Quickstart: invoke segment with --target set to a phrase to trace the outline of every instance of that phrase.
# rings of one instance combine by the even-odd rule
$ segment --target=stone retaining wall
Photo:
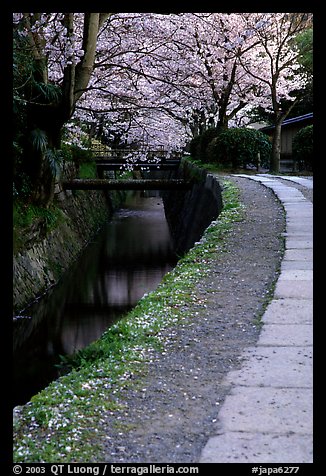
[[[188,251],[193,245],[193,243],[199,241],[203,233],[212,221],[217,218],[222,209],[222,197],[220,184],[216,178],[205,170],[198,167],[185,159],[182,159],[179,170],[175,173],[173,178],[182,178],[186,180],[194,180],[194,185],[190,190],[184,191],[171,191],[164,193],[163,200],[164,200],[165,212],[173,237],[177,254],[182,254]]]
[[[69,192],[60,196],[63,218],[55,229],[44,237],[39,236],[29,240],[30,245],[16,255],[13,261],[13,307],[16,314],[39,296],[43,294],[60,279],[63,273],[79,255],[81,251],[112,213],[112,198],[99,191],[79,191],[73,194]]]

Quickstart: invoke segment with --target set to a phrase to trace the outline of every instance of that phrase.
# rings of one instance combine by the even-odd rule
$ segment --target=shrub
[[[252,166],[257,167],[258,163],[258,152],[260,155],[260,164],[265,167],[268,167],[271,153],[271,145],[267,136],[261,132],[253,129],[241,128],[232,128],[221,132],[210,143],[207,152],[210,162],[221,164],[221,165],[235,168]]]
[[[207,148],[209,144],[212,140],[214,138],[219,134],[220,130],[219,128],[212,127],[203,132],[200,136],[195,137],[190,144],[190,153],[192,158],[196,160],[200,160],[201,162],[205,163],[209,162],[209,158],[207,152]]]
[[[293,139],[292,148],[293,158],[297,165],[300,170],[304,169],[309,170],[313,170],[313,127],[314,126],[310,125],[303,128],[296,133]]]
[[[202,136],[197,136],[193,138],[190,143],[189,150],[191,157],[196,160],[199,160],[199,145],[201,137]]]
[[[82,163],[89,162],[92,158],[92,154],[91,150],[82,148],[75,144],[70,144],[63,142],[61,146],[61,150],[63,157],[65,161],[72,161],[76,164],[78,165]]]

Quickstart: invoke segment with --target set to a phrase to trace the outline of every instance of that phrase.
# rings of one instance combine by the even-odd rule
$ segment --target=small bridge
[[[179,167],[180,163],[180,159],[167,159],[165,158],[157,159],[154,161],[130,160],[120,159],[116,158],[112,159],[107,159],[97,158],[95,160],[97,168],[99,174],[104,171],[120,171],[125,169],[130,170],[175,170]]]
[[[91,148],[96,167],[98,179],[76,179],[63,181],[62,185],[64,190],[156,190],[179,189],[189,189],[193,185],[190,181],[179,179],[132,179],[128,180],[120,179],[116,179],[116,171],[133,170],[147,171],[150,170],[159,170],[170,171],[177,170],[180,164],[180,158],[167,158],[167,152],[161,148],[156,150],[148,150],[144,151],[129,149],[113,149],[101,144]],[[114,171],[114,178],[104,178],[104,171]],[[146,159],[142,158],[146,155]]]
[[[104,179],[74,179],[69,181],[63,181],[62,184],[64,190],[157,190],[180,189],[190,189],[193,184],[189,181],[181,179],[134,179],[126,180]]]
[[[125,159],[129,157],[137,155],[139,156],[146,157],[145,161],[149,161],[155,158],[159,158],[163,159],[168,157],[168,151],[163,148],[163,146],[158,147],[155,149],[142,148],[136,149],[130,147],[120,148],[112,148],[109,146],[102,144],[92,144],[91,149],[92,154],[95,159]]]
[[[112,149],[102,145],[99,145],[92,147],[92,154],[97,166],[98,175],[101,177],[102,172],[106,171],[135,170],[174,170],[178,168],[180,164],[180,158],[167,158],[167,152],[163,148],[144,150],[135,150],[130,148],[120,149]]]

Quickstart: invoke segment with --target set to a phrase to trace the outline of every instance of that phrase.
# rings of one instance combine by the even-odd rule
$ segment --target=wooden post
[[[260,169],[261,162],[261,158],[260,151],[258,151],[257,156],[257,173],[259,173]]]

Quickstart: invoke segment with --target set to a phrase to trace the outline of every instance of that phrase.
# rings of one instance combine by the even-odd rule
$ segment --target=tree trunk
[[[27,111],[27,120],[26,143],[24,149],[24,156],[23,167],[25,174],[30,178],[31,192],[30,198],[34,204],[41,206],[48,207],[53,199],[55,179],[55,174],[50,162],[49,158],[54,155],[61,146],[61,131],[64,123],[61,103],[53,104],[30,104]],[[33,133],[42,134],[42,145],[33,139]]]
[[[279,173],[280,171],[280,165],[281,143],[281,131],[282,121],[277,121],[275,125],[274,133],[273,137],[272,146],[272,154],[270,166],[270,172],[275,173]]]
[[[90,80],[94,67],[98,32],[101,26],[104,22],[111,14],[109,13],[85,13],[84,23],[83,42],[82,48],[85,52],[82,61],[77,64],[75,72],[74,102],[76,102],[83,94]]]

